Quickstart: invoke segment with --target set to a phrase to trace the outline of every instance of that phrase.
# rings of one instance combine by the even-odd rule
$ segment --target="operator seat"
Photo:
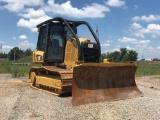
[[[53,39],[52,42],[53,49],[54,48],[60,48],[60,45],[58,40],[57,39]]]

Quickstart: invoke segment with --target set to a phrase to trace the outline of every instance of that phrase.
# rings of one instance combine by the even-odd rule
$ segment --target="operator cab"
[[[78,52],[78,60],[80,60],[86,62],[99,62],[100,52],[100,44],[97,38],[89,24],[83,21],[69,21],[59,17],[58,18],[54,18],[50,20],[44,22],[36,26],[39,28],[39,34],[37,46],[37,50],[42,51],[44,51],[44,56],[43,58],[45,63],[62,63],[64,62],[65,50],[67,40],[76,40]]]

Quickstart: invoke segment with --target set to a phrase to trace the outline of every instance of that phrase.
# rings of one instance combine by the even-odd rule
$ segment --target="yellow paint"
[[[76,61],[78,61],[78,55],[77,44],[75,39],[71,40],[73,41],[68,40],[66,44],[65,54],[64,61],[64,62],[67,67],[67,68],[72,69],[74,69],[72,68],[76,65]]]
[[[30,81],[32,84],[34,81],[36,76],[35,72],[31,72]]]
[[[32,60],[33,62],[38,63],[44,63],[43,56],[44,56],[44,52],[43,51],[35,50],[34,52],[33,50]]]
[[[36,76],[36,83],[39,84],[43,85],[54,88],[58,89],[62,89],[62,83],[60,79],[56,79],[52,78],[45,76],[47,77],[43,76]]]
[[[85,42],[91,42],[91,38],[89,37],[79,37],[79,39],[80,43]]]
[[[111,63],[112,61],[112,59],[103,59],[103,63]]]

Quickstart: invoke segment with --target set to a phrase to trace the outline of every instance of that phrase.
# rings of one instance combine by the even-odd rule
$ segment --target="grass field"
[[[31,55],[30,57],[23,58],[19,60],[16,60],[15,63],[30,63],[30,65],[21,65],[15,64],[15,65],[11,63],[14,63],[14,61],[8,61],[10,60],[6,61],[0,61],[0,73],[9,73],[13,75],[11,76],[15,76],[16,74],[16,77],[23,76],[28,76],[28,72],[31,67],[32,66],[36,66],[34,65],[36,64],[32,63],[31,59]]]
[[[140,61],[142,62],[137,62],[137,64],[138,68],[136,72],[136,76],[141,76],[156,75],[160,75],[160,61]]]
[[[13,61],[0,61],[0,73],[9,73],[13,75],[14,77],[15,73],[17,77],[20,76],[28,76],[28,72],[32,65],[33,66],[41,65],[39,64],[32,63],[31,56],[29,57],[23,58],[19,60],[16,61],[16,63],[29,63],[31,64],[27,66],[25,65],[12,65],[10,64],[15,62]],[[136,76],[145,76],[156,75],[160,75],[160,61],[139,61],[141,62],[137,62],[137,64],[138,68],[136,72]]]

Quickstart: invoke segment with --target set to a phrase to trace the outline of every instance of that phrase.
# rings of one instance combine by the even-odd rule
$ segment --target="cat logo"
[[[93,44],[88,44],[88,48],[93,48]]]

